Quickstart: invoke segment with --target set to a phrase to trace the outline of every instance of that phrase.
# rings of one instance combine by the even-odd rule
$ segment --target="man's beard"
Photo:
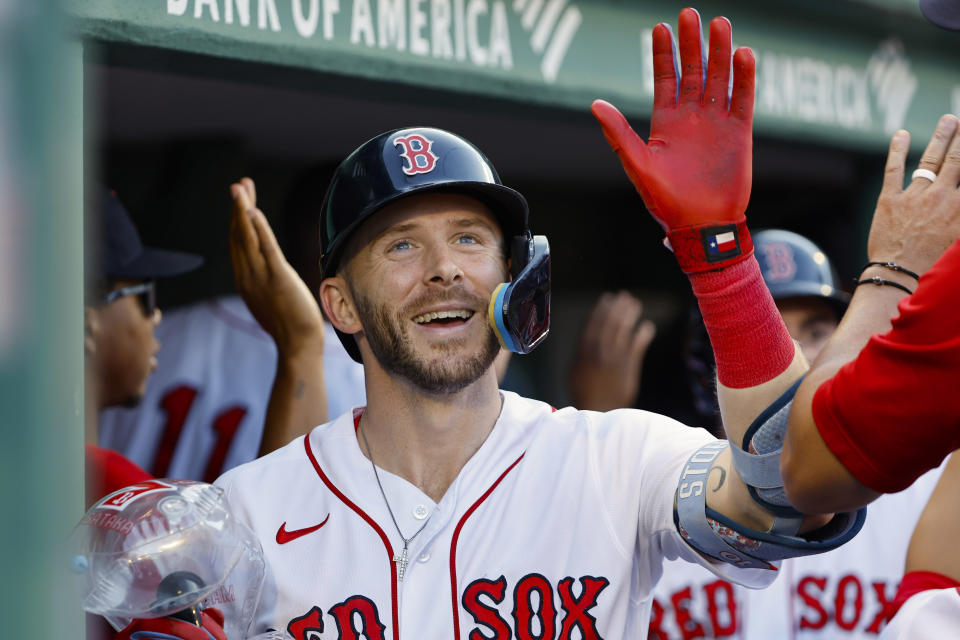
[[[368,298],[357,292],[353,293],[364,334],[373,353],[382,367],[388,372],[405,379],[426,392],[433,394],[451,394],[459,391],[480,378],[492,365],[500,349],[500,345],[491,327],[485,322],[484,345],[477,356],[456,359],[451,357],[454,351],[465,343],[465,339],[459,338],[437,346],[431,350],[435,358],[426,360],[418,358],[404,324],[410,317],[406,310],[410,308],[423,308],[431,304],[440,303],[451,297],[435,295],[427,296],[400,310],[392,318],[385,305],[376,305]],[[484,307],[484,301],[475,300],[474,307]],[[463,294],[458,299],[463,301]]]

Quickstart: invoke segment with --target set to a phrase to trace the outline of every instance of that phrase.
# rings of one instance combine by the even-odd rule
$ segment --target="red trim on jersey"
[[[506,469],[490,487],[465,513],[457,524],[452,536],[450,552],[450,568],[451,590],[453,610],[454,640],[460,640],[459,621],[459,608],[458,591],[456,575],[456,550],[460,532],[467,520],[495,489],[506,476],[524,457],[525,451]]]
[[[380,537],[387,551],[391,575],[391,600],[393,635],[394,640],[399,640],[399,621],[396,565],[393,561],[394,552],[387,536],[374,520],[336,488],[322,470],[311,449],[309,441],[309,433],[304,438],[305,451],[320,478],[330,491],[346,505],[361,517]],[[356,415],[355,422],[359,419],[359,415]]]
[[[960,589],[960,582],[954,578],[937,572],[927,571],[913,571],[905,573],[894,600],[894,606],[891,617],[904,605],[909,598],[924,591],[955,588]]]

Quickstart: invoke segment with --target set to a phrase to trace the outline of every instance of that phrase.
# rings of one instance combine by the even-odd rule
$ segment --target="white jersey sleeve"
[[[155,332],[161,344],[157,370],[149,377],[144,398],[135,409],[106,409],[100,416],[99,445],[122,453],[155,476],[193,479],[211,482],[224,471],[255,458],[259,450],[268,400],[276,370],[277,352],[271,337],[261,329],[239,296],[230,296],[189,305],[166,314]],[[326,325],[324,363],[329,416],[335,416],[365,402],[362,366],[354,362],[343,349],[331,326]]]
[[[776,572],[767,570],[743,569],[704,557],[687,544],[680,535],[674,521],[674,499],[683,466],[695,451],[716,438],[703,429],[689,427],[661,415],[635,410],[617,410],[603,414],[583,411],[598,427],[597,447],[592,462],[604,487],[602,493],[607,511],[614,520],[614,514],[639,513],[639,526],[635,529],[636,539],[623,539],[624,534],[632,530],[621,524],[617,535],[624,545],[636,545],[646,549],[639,557],[657,559],[649,566],[640,565],[641,574],[648,578],[650,591],[662,574],[661,558],[669,560],[680,559],[702,566],[717,576],[754,588],[767,587],[776,577]],[[625,485],[633,488],[625,492]],[[616,430],[607,435],[606,430]]]
[[[935,589],[921,592],[909,598],[903,605],[889,624],[880,635],[880,640],[942,640],[960,636],[960,587],[944,589]]]

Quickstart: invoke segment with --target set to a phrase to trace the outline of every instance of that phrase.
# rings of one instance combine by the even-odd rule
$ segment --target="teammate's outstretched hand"
[[[256,206],[256,192],[253,180],[245,177],[230,187],[233,203],[230,234],[230,249],[236,288],[259,323],[274,339],[281,355],[291,356],[306,350],[323,353],[323,319],[317,302],[302,279],[287,261],[264,214]]]
[[[937,174],[935,181],[918,175],[904,190],[905,166],[911,135],[906,131],[898,131],[891,140],[882,188],[873,219],[868,242],[869,261],[894,262],[919,274],[924,273],[960,235],[960,122],[956,116],[948,114],[941,117],[917,167]]]
[[[576,355],[569,371],[569,385],[574,404],[579,409],[602,411],[633,407],[639,394],[641,371],[645,355],[655,335],[655,326],[650,320],[642,318],[643,302],[626,291],[615,294],[604,293],[592,310],[584,327]]]
[[[690,7],[679,12],[679,48],[682,73],[678,75],[670,27],[662,22],[653,30],[654,99],[649,139],[646,144],[632,129],[624,116],[613,105],[598,99],[591,107],[606,137],[650,212],[667,232],[668,240],[685,272],[717,269],[750,256],[753,247],[743,225],[751,187],[752,120],[754,103],[755,61],[750,48],[741,47],[732,55],[733,81],[730,94],[732,34],[730,21],[719,16],[710,23],[709,56],[704,70],[700,15]]]

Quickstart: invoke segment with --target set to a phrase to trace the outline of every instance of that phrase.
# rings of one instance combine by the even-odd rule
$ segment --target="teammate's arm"
[[[695,10],[685,8],[679,16],[679,47],[682,75],[678,77],[671,32],[664,23],[653,31],[654,101],[649,140],[644,144],[613,105],[597,100],[592,108],[607,138],[650,212],[666,230],[666,242],[691,280],[717,360],[721,416],[732,446],[739,446],[750,423],[789,388],[808,367],[789,336],[755,261],[744,214],[750,195],[755,63],[751,50],[741,47],[731,57],[732,27],[724,17],[711,21],[707,69],[702,68],[701,20]],[[766,531],[773,522],[773,515],[754,500],[738,477],[727,450],[715,461],[706,498],[708,507],[755,530]],[[823,517],[803,524],[807,529],[822,523]]]
[[[264,432],[259,455],[268,453],[327,420],[327,404],[323,365],[324,332],[322,316],[318,305],[304,282],[286,260],[264,215],[256,206],[255,184],[250,178],[245,178],[231,186],[230,191],[234,200],[231,219],[230,248],[236,287],[257,321],[274,338],[278,351],[277,369],[266,414]]]
[[[908,549],[904,572],[926,571],[938,573],[960,582],[960,554],[956,554],[956,533],[960,528],[960,510],[956,507],[960,499],[960,455],[953,454],[944,467],[941,476],[916,525]]]
[[[605,411],[634,406],[639,395],[643,361],[656,332],[655,324],[642,316],[642,301],[625,291],[617,293],[604,293],[592,309],[584,326],[576,352],[568,371],[568,382],[574,406],[582,410]]]
[[[901,491],[923,472],[938,465],[943,458],[960,444],[960,407],[954,399],[960,378],[960,304],[960,244],[954,241],[960,234],[960,138],[957,118],[948,114],[940,120],[919,165],[939,175],[935,183],[920,177],[903,189],[909,134],[899,131],[891,142],[884,182],[871,228],[868,252],[870,261],[893,262],[921,275],[920,281],[889,267],[873,266],[864,271],[863,278],[878,277],[916,291],[912,296],[892,285],[859,285],[845,317],[798,390],[793,404],[781,465],[786,489],[793,504],[812,512],[856,507],[870,502],[882,492]]]

